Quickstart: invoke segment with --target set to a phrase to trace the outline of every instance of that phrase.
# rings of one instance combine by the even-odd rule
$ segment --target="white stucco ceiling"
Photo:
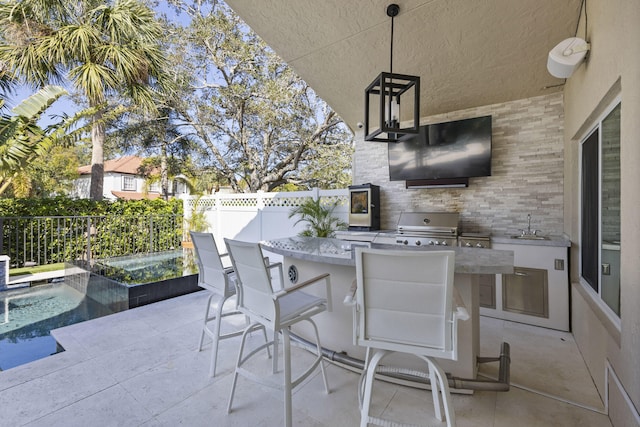
[[[546,70],[547,55],[550,49],[563,39],[574,35],[582,0],[397,0],[401,11],[395,19],[393,72],[421,76],[421,117],[478,106],[546,94],[562,88],[544,88],[564,83],[561,79],[554,78]],[[226,0],[244,20],[257,33],[354,129],[364,116],[364,88],[382,71],[389,71],[390,18],[386,14],[386,8],[393,0]]]

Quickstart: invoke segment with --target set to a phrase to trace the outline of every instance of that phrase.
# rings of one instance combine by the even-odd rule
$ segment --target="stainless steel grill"
[[[396,243],[399,244],[420,246],[424,245],[441,246],[457,246],[459,213],[433,212],[401,212],[397,226]]]

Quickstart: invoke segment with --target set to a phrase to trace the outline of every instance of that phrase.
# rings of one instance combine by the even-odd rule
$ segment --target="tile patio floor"
[[[214,379],[208,377],[210,344],[200,353],[196,349],[207,293],[199,292],[55,330],[54,336],[67,351],[0,373],[0,426],[146,426],[279,426],[283,424],[283,404],[279,393],[239,380],[233,411],[227,415],[226,407],[239,338],[220,342],[218,374]],[[481,320],[482,356],[495,356],[502,340],[511,344],[511,390],[505,393],[477,392],[473,395],[453,395],[458,427],[610,426],[602,403],[570,334],[485,318]],[[359,422],[356,388],[359,375],[327,362],[331,393],[325,395],[321,378],[316,375],[299,388],[293,396],[294,426],[356,426]],[[427,392],[389,383],[380,383],[374,396],[374,410],[386,417],[400,417],[402,422],[441,425],[431,417],[433,413],[431,397]],[[304,349],[296,349],[294,363],[310,356]],[[489,377],[495,374],[494,367],[484,366],[481,373]]]

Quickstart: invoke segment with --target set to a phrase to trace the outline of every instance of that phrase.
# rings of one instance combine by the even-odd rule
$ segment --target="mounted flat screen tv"
[[[391,181],[430,180],[491,176],[492,121],[490,116],[427,125],[419,127],[420,133],[407,141],[388,144],[389,173]]]

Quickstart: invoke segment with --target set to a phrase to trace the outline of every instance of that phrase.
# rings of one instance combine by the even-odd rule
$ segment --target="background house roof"
[[[255,32],[259,34],[353,129],[364,120],[364,88],[382,71],[389,71],[390,19],[386,14],[386,6],[394,2],[400,5],[400,13],[395,19],[394,35],[393,72],[421,76],[421,117],[541,95],[560,90],[563,80],[552,77],[546,70],[547,52],[562,40],[575,35],[582,0],[486,0],[480,1],[458,0],[361,0],[345,2],[340,0],[273,0],[266,2],[251,0],[226,0],[229,4]]]
[[[106,160],[104,163],[104,172],[112,172],[135,175],[138,175],[138,171],[143,159],[137,156],[126,156],[111,160]],[[91,165],[86,165],[78,168],[78,172],[82,175],[91,174]]]

